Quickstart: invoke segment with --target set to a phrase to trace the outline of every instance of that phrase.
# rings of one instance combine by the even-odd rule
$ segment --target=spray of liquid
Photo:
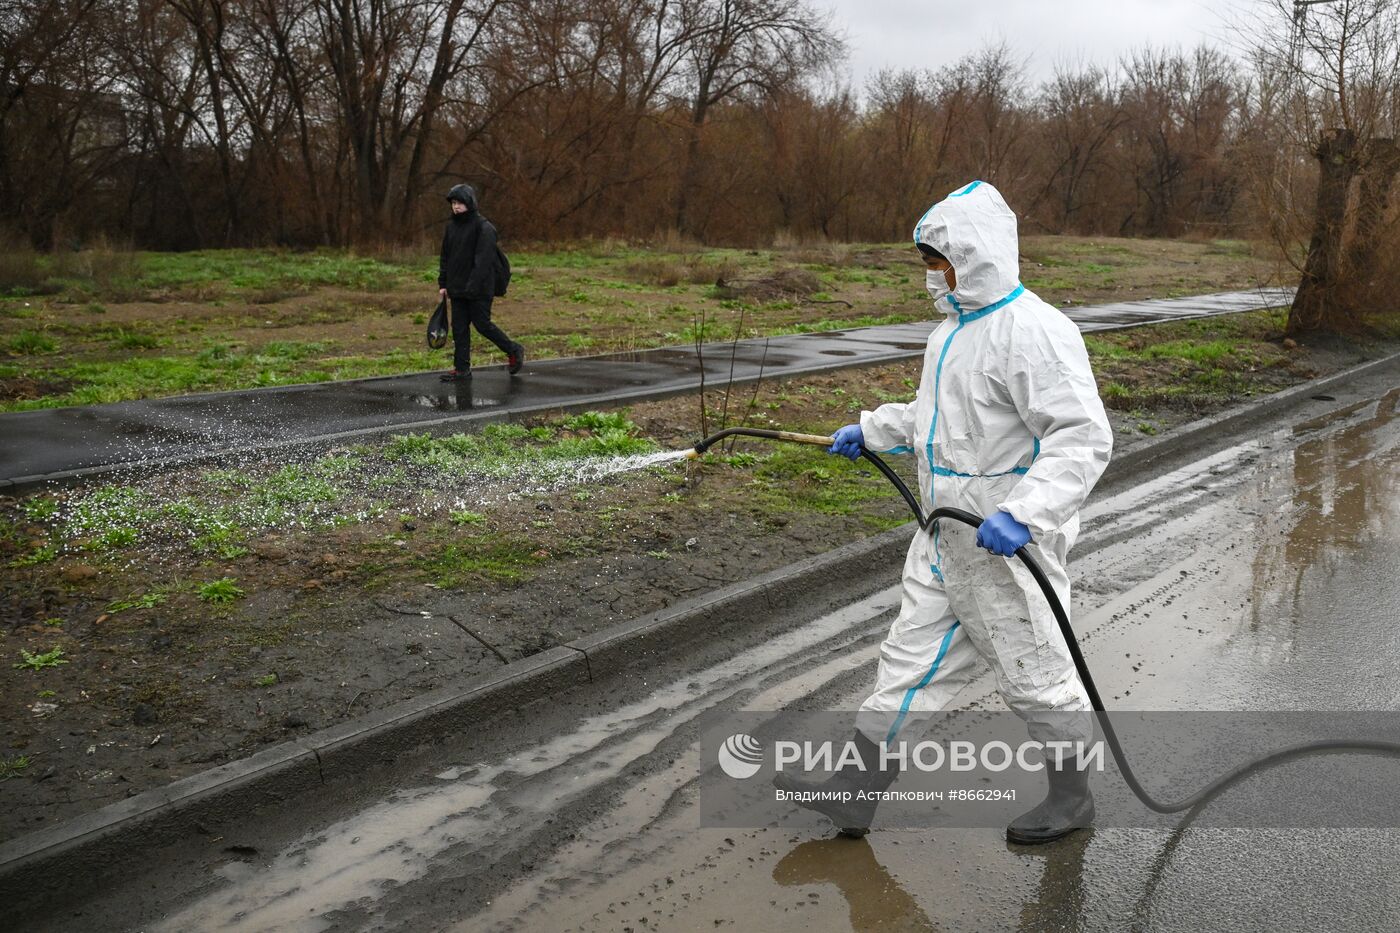
[[[597,482],[608,477],[624,473],[637,471],[687,458],[690,453],[687,449],[678,451],[666,451],[649,454],[607,458],[590,458],[575,465],[576,469],[572,475],[573,485]]]
[[[563,494],[619,476],[677,463],[693,452],[683,450],[624,455],[537,459],[494,465],[463,459],[440,464],[386,460],[381,454],[345,449],[323,454],[282,450],[247,456],[221,470],[186,467],[57,495],[42,518],[58,552],[97,550],[114,559],[144,563],[191,555],[233,557],[243,553],[251,538],[270,533],[314,533],[323,529],[372,521],[390,513],[418,515],[485,510],[504,501]]]

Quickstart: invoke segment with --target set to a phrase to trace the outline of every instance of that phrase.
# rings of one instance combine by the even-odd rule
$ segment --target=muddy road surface
[[[329,796],[316,806],[166,855],[121,891],[56,910],[38,926],[162,930],[837,930],[1222,930],[1394,929],[1400,919],[1400,830],[1094,829],[1036,849],[1009,848],[997,829],[877,829],[861,841],[837,838],[814,817],[797,811],[763,830],[699,828],[699,733],[735,710],[855,709],[872,683],[877,645],[898,604],[898,590],[890,587],[741,652],[673,660],[628,679],[569,695],[456,743],[429,766],[403,770],[391,794]],[[1105,489],[1085,512],[1085,532],[1073,557],[1076,628],[1109,706],[1148,710],[1392,710],[1400,706],[1400,547],[1400,394],[1392,377],[1364,384],[1196,461],[1172,464],[1128,489]],[[961,694],[960,705],[999,708],[989,674]]]

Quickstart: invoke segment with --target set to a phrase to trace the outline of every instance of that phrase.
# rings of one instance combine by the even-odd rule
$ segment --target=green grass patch
[[[861,475],[860,467],[828,454],[822,449],[805,445],[775,445],[771,453],[754,466],[754,496],[761,510],[771,515],[795,511],[810,511],[832,515],[846,515],[861,512],[867,503],[889,497],[888,485],[879,479]]]
[[[242,598],[246,595],[244,590],[237,586],[235,578],[225,577],[197,585],[197,595],[200,600],[214,604],[227,604]]]
[[[448,544],[437,554],[419,561],[418,565],[437,586],[448,588],[458,588],[474,580],[485,580],[510,583],[522,582],[528,578],[530,569],[544,559],[538,555],[538,546],[528,540],[495,535],[481,535]]]
[[[112,601],[106,607],[105,611],[113,615],[133,609],[149,609],[160,605],[167,601],[168,595],[162,591],[152,591],[141,594],[137,594]]]
[[[25,649],[20,649],[21,661],[14,663],[12,667],[18,669],[40,670],[71,663],[64,658],[65,652],[60,645],[48,651],[43,653],[33,653]]]
[[[8,566],[16,568],[35,566],[53,561],[58,555],[60,549],[58,543],[47,543],[26,554],[11,560]]]
[[[610,412],[588,411],[583,413],[566,418],[563,422],[563,427],[568,430],[579,431],[590,431],[623,430],[630,432],[634,432],[636,428],[623,412]]]
[[[339,250],[292,251],[225,249],[169,253],[137,253],[139,269],[134,285],[147,292],[178,291],[221,283],[229,290],[262,290],[276,288],[309,289],[328,286],[360,290],[386,289],[402,279],[421,279],[430,261],[420,256],[408,264],[392,263]]]
[[[1086,336],[1085,342],[1098,379],[1102,398],[1111,407],[1126,411],[1163,407],[1197,409],[1225,400],[1274,390],[1293,379],[1287,374],[1291,358],[1280,342],[1288,310],[1281,308],[1164,324]]]
[[[141,331],[123,327],[118,327],[103,336],[111,345],[119,349],[153,349],[163,345],[165,341],[152,334]]]
[[[7,348],[10,353],[21,355],[34,355],[52,353],[58,351],[58,342],[43,332],[24,330],[8,340]]]
[[[438,472],[504,475],[527,470],[533,465],[583,459],[628,456],[655,452],[658,446],[649,439],[637,436],[637,426],[620,413],[589,412],[569,418],[561,424],[567,436],[557,436],[548,428],[527,429],[517,424],[501,423],[488,425],[478,434],[457,434],[438,437],[424,433],[394,436],[383,450],[384,459]]]
[[[1188,340],[1178,340],[1148,345],[1141,350],[1143,356],[1148,359],[1177,359],[1199,364],[1213,364],[1234,353],[1240,349],[1235,343],[1222,339],[1201,342]]]
[[[195,554],[232,559],[247,553],[244,544],[251,533],[264,528],[294,525],[311,531],[330,526],[341,517],[334,507],[345,495],[342,483],[359,468],[360,458],[354,454],[324,457],[307,465],[290,464],[270,471],[235,469],[207,470],[190,479],[175,497],[137,485],[107,484],[53,506],[34,507],[36,512],[44,512],[55,544],[95,551],[111,551],[153,541],[172,541],[187,544]]]
[[[29,410],[76,405],[101,404],[152,397],[389,375],[440,368],[441,355],[427,350],[393,350],[376,357],[361,356],[321,357],[328,345],[311,342],[272,342],[252,351],[217,342],[190,356],[140,356],[98,361],[79,361],[34,373],[44,378],[73,385],[67,392],[30,399],[9,399],[0,404],[0,410]]]
[[[19,755],[0,758],[0,781],[20,777],[31,764],[31,760],[28,756]]]
[[[58,511],[59,503],[56,498],[46,495],[40,495],[29,498],[22,503],[22,509],[26,517],[33,521],[44,521],[53,517]]]

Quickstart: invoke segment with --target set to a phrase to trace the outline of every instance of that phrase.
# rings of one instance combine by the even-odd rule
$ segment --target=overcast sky
[[[1051,76],[1057,64],[1092,63],[1109,65],[1125,53],[1148,44],[1189,48],[1203,42],[1237,55],[1237,33],[1230,25],[1265,14],[1256,0],[930,0],[813,0],[812,6],[831,10],[838,28],[844,28],[850,47],[848,67],[856,91],[863,90],[867,77],[882,68],[940,68],[988,44],[1004,40],[1019,58],[1028,59],[1027,72],[1034,83]]]

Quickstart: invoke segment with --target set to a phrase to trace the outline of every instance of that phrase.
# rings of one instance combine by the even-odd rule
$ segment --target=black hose
[[[774,430],[738,427],[723,429],[696,443],[693,448],[697,454],[704,454],[713,445],[726,438],[733,436],[747,436],[773,440],[784,440],[783,432]]]
[[[1240,765],[1188,797],[1172,802],[1160,802],[1144,788],[1129,765],[1126,753],[1107,716],[1101,715],[1097,719],[1127,785],[1143,804],[1153,811],[1164,814],[1183,812],[1198,807],[1244,777],[1281,762],[1324,752],[1346,751],[1378,753],[1400,756],[1400,744],[1363,740],[1327,740],[1290,746]],[[1051,609],[1094,710],[1103,715],[1107,712],[1070,623],[1067,613],[1042,568],[1024,546],[1014,553],[1035,580]],[[919,500],[897,473],[878,455],[862,446],[860,455],[873,464],[900,493],[923,531],[928,531],[939,519],[951,519],[977,529],[983,521],[981,516],[953,507],[936,507],[928,516],[924,516]],[[742,435],[770,439],[788,439],[780,432],[761,429],[729,428],[696,444],[695,449],[701,453],[723,437]]]

